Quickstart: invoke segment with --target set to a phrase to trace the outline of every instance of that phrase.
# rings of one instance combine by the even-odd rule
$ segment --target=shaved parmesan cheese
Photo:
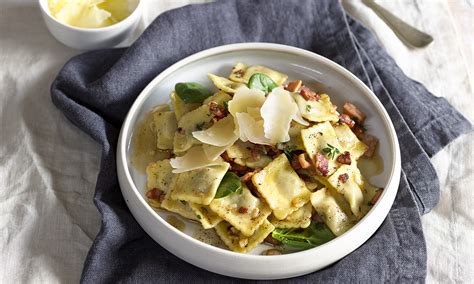
[[[209,160],[214,160],[216,159],[230,147],[235,141],[229,145],[223,146],[221,147],[209,145],[206,144],[202,145],[204,151],[206,155]]]
[[[260,113],[260,107],[248,107],[247,109],[247,113],[253,118],[256,120],[262,120],[262,117]]]
[[[194,146],[187,151],[185,155],[171,159],[170,163],[173,168],[172,173],[180,173],[205,167],[215,165],[222,164],[223,160],[219,158],[213,160],[208,158],[202,146]]]
[[[192,132],[193,136],[202,143],[220,147],[228,145],[234,142],[238,138],[234,131],[235,128],[234,119],[232,116],[228,116],[213,124],[211,127],[205,130]]]
[[[265,137],[264,131],[263,120],[256,121],[252,116],[247,113],[236,113],[236,117],[239,127],[240,139],[244,142],[249,141],[256,144],[265,144],[270,145],[271,141]]]
[[[228,102],[228,107],[229,113],[235,117],[235,114],[238,113],[247,112],[248,108],[258,107],[259,108],[262,106],[265,100],[265,95],[262,91],[254,89],[250,89],[246,86],[242,86],[236,90],[233,99]]]
[[[281,142],[286,142],[290,140],[290,137],[288,131],[290,127],[290,123],[297,111],[297,106],[291,97],[289,92],[280,87],[279,87],[272,90],[272,92],[268,94],[267,98],[262,107],[260,112],[264,122],[264,127],[265,137],[270,140],[273,144]]]

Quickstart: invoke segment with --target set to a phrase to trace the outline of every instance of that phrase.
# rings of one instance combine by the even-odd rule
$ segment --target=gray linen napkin
[[[398,195],[388,216],[378,231],[361,247],[335,264],[321,271],[293,279],[294,282],[424,282],[426,274],[426,249],[419,215],[429,212],[437,203],[439,196],[439,183],[429,158],[458,136],[471,130],[471,124],[449,105],[445,99],[433,96],[423,86],[407,77],[379,45],[367,29],[346,15],[338,1],[328,0],[319,1],[303,0],[242,1],[231,0],[214,3],[189,6],[167,12],[159,16],[133,45],[126,49],[114,49],[89,52],[75,57],[66,64],[52,85],[52,100],[72,122],[102,145],[102,157],[94,201],[102,216],[102,227],[91,248],[84,266],[82,283],[111,282],[158,282],[195,283],[234,282],[238,280],[202,270],[179,259],[159,246],[141,229],[128,210],[119,189],[115,164],[115,153],[118,134],[123,120],[134,99],[149,81],[173,63],[198,51],[225,44],[240,42],[272,42],[300,47],[322,55],[346,67],[368,85],[383,103],[394,123],[401,147],[403,169]]]

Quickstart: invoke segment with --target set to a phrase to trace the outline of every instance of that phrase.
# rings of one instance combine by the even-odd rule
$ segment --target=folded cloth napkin
[[[89,52],[75,57],[66,64],[52,85],[52,100],[72,122],[102,145],[102,157],[94,201],[102,216],[102,226],[85,262],[82,278],[83,283],[112,282],[233,282],[235,279],[204,271],[177,258],[155,243],[140,227],[129,212],[121,194],[116,176],[115,153],[119,130],[127,112],[135,98],[150,81],[167,67],[186,56],[211,47],[238,42],[270,42],[290,45],[306,49],[324,56],[346,67],[371,88],[386,108],[395,126],[401,147],[403,169],[398,194],[389,215],[380,228],[365,244],[337,263],[320,271],[293,279],[296,282],[382,282],[423,282],[426,274],[426,249],[419,215],[429,212],[437,203],[439,196],[439,183],[429,158],[459,135],[471,130],[471,124],[449,105],[445,99],[433,96],[423,86],[407,77],[379,45],[367,29],[346,15],[339,2],[331,0],[296,0],[248,1],[224,0],[214,3],[189,6],[167,12],[159,16],[133,45],[126,49],[112,49]]]

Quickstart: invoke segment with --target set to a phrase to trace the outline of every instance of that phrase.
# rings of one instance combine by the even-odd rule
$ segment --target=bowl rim
[[[120,28],[124,26],[130,25],[134,20],[137,14],[141,14],[143,4],[143,0],[136,0],[137,4],[133,11],[125,18],[118,22],[108,26],[96,28],[85,28],[72,26],[61,22],[52,15],[50,10],[48,6],[48,0],[38,0],[38,4],[43,13],[51,20],[56,24],[65,28],[70,31],[89,32],[94,33],[105,32]]]
[[[396,132],[392,122],[385,108],[376,96],[362,81],[349,71],[335,62],[323,56],[307,50],[296,47],[280,44],[260,42],[248,42],[229,44],[215,47],[198,52],[182,59],[168,67],[148,83],[135,100],[127,114],[120,132],[117,150],[117,156],[123,158],[117,158],[117,167],[121,167],[125,174],[126,181],[143,207],[163,225],[172,231],[193,244],[209,250],[213,253],[217,253],[232,257],[238,257],[248,261],[269,260],[269,256],[240,253],[222,249],[198,240],[177,229],[171,225],[149,206],[133,181],[128,165],[128,157],[127,153],[129,134],[132,134],[131,127],[132,120],[141,108],[148,97],[153,94],[152,89],[166,77],[193,62],[224,53],[246,51],[266,51],[281,52],[314,59],[332,68],[356,85],[358,85],[376,107],[383,120],[385,126],[388,130],[388,140],[394,153],[389,177],[385,187],[392,190],[383,190],[378,202],[373,206],[365,216],[346,232],[326,243],[311,249],[280,255],[272,255],[271,258],[286,261],[308,257],[324,247],[333,246],[335,242],[347,241],[355,231],[371,218],[378,222],[369,235],[364,235],[364,240],[345,255],[350,253],[369,239],[381,225],[387,216],[393,204],[398,189],[401,171],[401,156]],[[385,211],[383,218],[377,221],[376,217],[371,217],[376,212],[380,213]],[[382,206],[389,207],[384,211]],[[126,189],[121,186],[122,191]],[[386,201],[390,205],[385,205]]]

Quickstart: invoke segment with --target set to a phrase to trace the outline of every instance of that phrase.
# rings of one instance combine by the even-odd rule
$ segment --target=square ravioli
[[[163,201],[161,203],[161,208],[168,210],[168,211],[176,213],[184,217],[189,219],[198,221],[198,219],[195,213],[191,208],[188,203],[188,202],[181,200],[175,200],[171,199],[169,191],[165,196]]]
[[[192,111],[199,107],[201,105],[198,103],[184,103],[184,101],[173,91],[170,96],[171,104],[173,108],[175,116],[177,121],[179,121],[183,115]]]
[[[339,124],[333,127],[336,134],[338,141],[342,148],[342,152],[346,151],[350,152],[351,157],[354,162],[358,159],[367,151],[368,147],[361,141],[357,137],[349,127],[345,124]]]
[[[338,193],[343,195],[345,200],[349,203],[350,208],[353,214],[357,217],[362,217],[362,207],[364,199],[364,195],[362,190],[364,182],[363,182],[361,174],[358,168],[353,164],[351,165],[342,165],[333,175],[328,178],[329,183]]]
[[[281,154],[263,169],[252,176],[252,181],[260,194],[265,200],[272,210],[274,215],[277,219],[282,220],[308,202],[310,197],[311,192],[307,188],[304,182],[292,168],[285,154]]]
[[[243,185],[241,193],[236,192],[221,198],[215,199],[210,203],[209,207],[223,219],[227,221],[244,235],[249,236],[253,235],[257,229],[266,219],[271,213],[271,209],[263,202],[259,199],[253,196],[249,189]]]
[[[193,137],[192,132],[205,129],[209,127],[211,119],[212,119],[210,110],[208,105],[203,105],[190,112],[184,114],[178,122],[178,127],[174,137],[173,145],[173,149],[175,153],[183,152],[189,149],[194,145],[202,143]]]
[[[154,125],[157,137],[157,148],[161,150],[169,150],[173,149],[173,144],[174,138],[177,128],[177,121],[175,115],[172,111],[155,111],[153,114]]]
[[[209,229],[214,227],[223,220],[222,218],[213,211],[206,205],[202,205],[194,203],[189,203],[189,205],[196,215],[196,217],[201,223],[204,229]]]
[[[299,94],[295,93],[292,95],[294,99],[297,104],[302,116],[303,117],[310,121],[317,122],[323,122],[328,121],[337,122],[339,119],[339,115],[335,108],[332,104],[328,95],[326,94],[321,94],[320,100],[307,100]]]
[[[269,221],[277,228],[306,228],[310,225],[311,221],[312,213],[313,208],[311,203],[309,202],[294,212],[287,216],[287,218],[280,220],[273,216],[270,217]]]
[[[161,207],[161,202],[163,198],[162,194],[168,194],[169,190],[173,176],[172,170],[169,158],[164,160],[155,162],[148,165],[146,169],[147,183],[147,191],[146,193],[147,201],[152,207],[159,208]]]
[[[221,163],[211,166],[209,166],[193,170],[177,174],[175,179],[173,181],[171,188],[171,198],[175,200],[182,200],[204,205],[209,205],[214,198],[218,187],[225,174],[229,168],[229,163]]]
[[[326,188],[323,188],[311,194],[311,203],[318,214],[323,219],[325,223],[334,234],[334,235],[339,236],[351,228],[356,222],[356,221],[352,214],[343,209],[342,203],[340,198],[337,197],[338,193]]]
[[[265,219],[261,225],[252,236],[245,236],[226,221],[223,221],[216,226],[215,230],[218,235],[227,246],[231,250],[236,252],[245,253],[251,250],[264,241],[264,240],[275,228],[269,221]]]
[[[149,164],[146,169],[147,179],[147,189],[150,190],[154,188],[157,188],[165,192],[168,192],[172,181],[173,176],[171,164],[169,159],[162,160]]]
[[[341,153],[342,148],[339,143],[336,134],[332,125],[328,122],[323,122],[301,131],[302,138],[306,151],[312,160],[317,164],[316,157],[318,153],[323,155],[327,159],[328,163],[327,171],[328,171],[327,175],[330,175],[337,169],[338,165],[335,160],[339,154],[338,152],[334,157],[330,157],[324,150],[332,147],[337,150]]]

